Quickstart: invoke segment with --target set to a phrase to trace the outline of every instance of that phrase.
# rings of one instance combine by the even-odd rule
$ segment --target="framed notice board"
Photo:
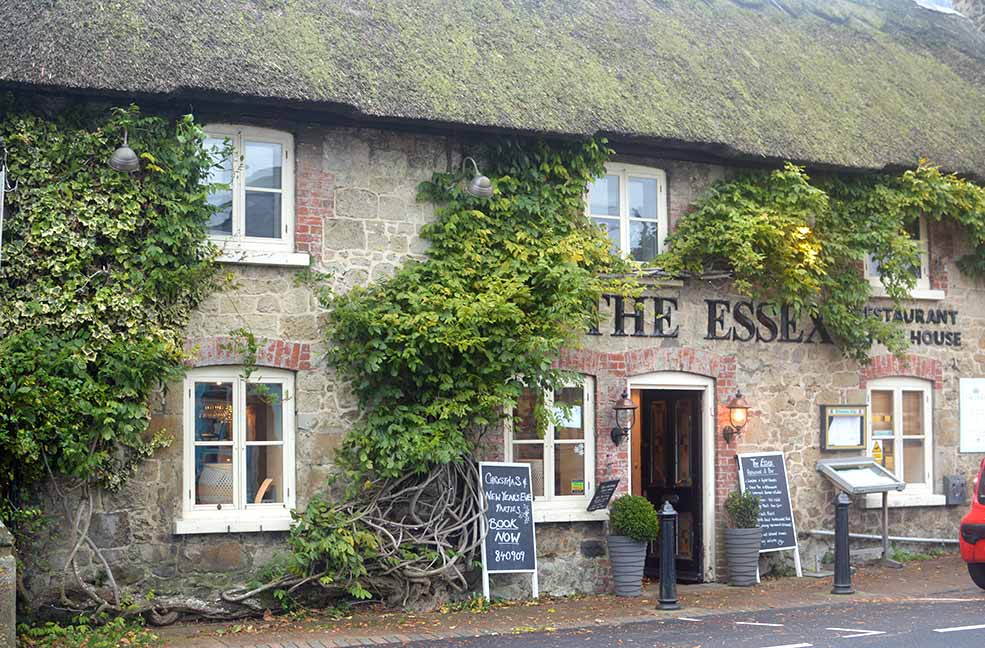
[[[833,451],[838,450],[865,450],[865,445],[867,422],[867,405],[820,405],[821,440],[821,450]]]

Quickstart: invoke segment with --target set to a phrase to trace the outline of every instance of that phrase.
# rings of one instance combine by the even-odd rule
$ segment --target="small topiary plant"
[[[614,501],[610,510],[610,525],[613,535],[620,535],[629,537],[638,542],[643,542],[655,539],[659,532],[659,525],[656,511],[652,504],[645,497],[630,495],[623,495]]]
[[[732,491],[728,496],[724,506],[734,528],[757,528],[760,509],[760,497],[749,492]]]

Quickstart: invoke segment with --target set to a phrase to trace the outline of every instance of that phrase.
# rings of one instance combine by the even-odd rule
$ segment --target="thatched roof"
[[[233,96],[321,109],[345,107],[358,116],[573,135],[603,133],[644,142],[679,143],[750,158],[789,159],[820,165],[863,169],[913,165],[923,156],[950,169],[985,177],[985,37],[964,17],[924,9],[908,0],[419,0],[7,0],[0,4],[0,84],[196,97]]]

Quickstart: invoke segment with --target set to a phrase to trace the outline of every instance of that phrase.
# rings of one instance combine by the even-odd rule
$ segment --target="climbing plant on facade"
[[[64,497],[72,544],[66,566],[67,589],[83,596],[75,601],[63,586],[63,603],[73,608],[124,609],[125,599],[101,553],[87,535],[95,489],[119,490],[143,459],[170,440],[165,433],[148,433],[148,396],[154,388],[183,374],[183,330],[192,309],[213,286],[215,249],[208,243],[205,226],[212,210],[206,200],[206,178],[212,162],[202,146],[204,134],[189,115],[174,122],[141,114],[137,108],[119,109],[108,115],[66,112],[51,120],[6,102],[0,104],[0,140],[16,190],[7,193],[0,289],[0,517],[15,526],[38,511],[39,497],[52,486]],[[84,546],[95,555],[113,592],[107,595],[83,580],[73,559]],[[129,175],[108,168],[107,158],[123,139],[124,129],[141,160],[141,170]]]
[[[846,356],[865,363],[873,343],[880,343],[896,354],[906,350],[908,343],[899,324],[865,316],[863,309],[872,292],[862,269],[867,254],[878,263],[887,295],[898,304],[915,285],[914,267],[920,267],[919,249],[906,231],[921,218],[955,223],[964,229],[971,251],[957,261],[961,270],[974,276],[985,274],[985,189],[927,163],[898,175],[885,174],[811,179],[801,167],[789,164],[770,173],[751,174],[721,183],[711,189],[680,222],[669,240],[669,250],[656,259],[655,265],[673,275],[705,273],[724,270],[733,276],[735,289],[746,296],[792,306],[799,314],[819,318]]]
[[[592,322],[603,291],[631,291],[632,280],[604,278],[630,272],[630,266],[610,253],[610,240],[584,217],[584,193],[591,180],[602,174],[609,151],[601,141],[567,144],[508,141],[486,151],[482,168],[494,178],[495,194],[490,200],[473,197],[463,190],[461,173],[438,173],[420,187],[420,199],[437,205],[437,220],[421,232],[431,245],[427,260],[405,264],[392,278],[341,294],[322,289],[319,295],[328,312],[325,334],[332,364],[353,389],[363,417],[349,430],[335,459],[342,475],[336,501],[327,495],[313,498],[291,532],[288,577],[253,589],[225,593],[227,600],[243,600],[271,587],[293,593],[310,583],[353,596],[383,595],[397,602],[424,605],[445,586],[462,590],[479,546],[480,501],[473,453],[487,431],[497,429],[525,386],[546,390],[559,385],[563,374],[552,366],[562,347],[574,345]]]

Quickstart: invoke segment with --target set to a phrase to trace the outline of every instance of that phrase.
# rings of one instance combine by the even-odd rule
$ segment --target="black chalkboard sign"
[[[620,481],[619,479],[600,482],[587,508],[589,512],[603,509],[607,507]]]
[[[761,505],[759,519],[760,526],[763,530],[760,551],[765,552],[797,548],[797,541],[789,494],[789,489],[782,452],[738,454],[740,486],[743,492],[750,492],[759,496]]]
[[[481,552],[486,573],[536,572],[536,547],[533,517],[533,500],[531,486],[530,465],[525,463],[480,462],[480,480],[486,506],[484,521],[486,534]]]

